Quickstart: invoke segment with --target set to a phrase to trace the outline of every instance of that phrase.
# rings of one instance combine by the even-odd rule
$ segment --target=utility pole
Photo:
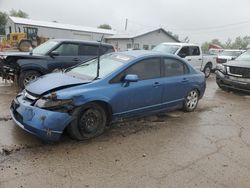
[[[125,27],[125,31],[127,31],[128,22],[128,18],[126,18]]]

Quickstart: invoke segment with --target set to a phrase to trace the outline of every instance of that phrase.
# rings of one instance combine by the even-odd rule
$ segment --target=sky
[[[200,44],[206,41],[216,38],[224,42],[229,38],[233,39],[238,36],[243,36],[250,35],[250,15],[249,13],[250,1],[248,0],[164,0],[0,0],[0,11],[8,11],[12,9],[22,10],[29,14],[30,18],[35,20],[52,21],[69,24],[96,27],[101,24],[107,23],[114,29],[118,31],[124,30],[126,17],[128,20],[128,31],[144,31],[153,29],[158,27],[162,27],[167,30],[171,31],[176,34],[182,39],[188,36],[191,42]]]

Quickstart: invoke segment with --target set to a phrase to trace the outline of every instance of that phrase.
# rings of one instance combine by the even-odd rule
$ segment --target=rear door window
[[[99,46],[91,45],[87,45],[81,44],[80,47],[79,54],[82,56],[97,56],[98,54],[98,52]]]
[[[164,72],[164,76],[167,77],[183,75],[188,73],[188,68],[184,63],[180,61],[175,59],[166,58],[163,60]]]
[[[200,56],[200,48],[197,46],[191,46],[189,47],[190,49],[190,55],[193,56]]]

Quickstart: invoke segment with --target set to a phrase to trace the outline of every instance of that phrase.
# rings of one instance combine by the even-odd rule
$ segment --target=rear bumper
[[[22,96],[18,96],[17,98],[12,101],[11,108],[11,116],[14,122],[20,127],[24,130],[38,137],[43,140],[50,141],[58,141],[66,126],[72,121],[72,117],[69,114],[65,113],[50,111],[42,109],[32,106],[28,103],[22,99]]]
[[[217,84],[221,87],[224,87],[230,89],[242,91],[246,92],[250,92],[250,79],[244,78],[240,78],[223,74],[223,73],[217,70],[218,71],[215,71],[216,76],[216,80]]]

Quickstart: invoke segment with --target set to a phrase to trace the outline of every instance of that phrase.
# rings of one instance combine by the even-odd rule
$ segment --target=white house
[[[129,49],[142,49],[149,50],[153,48],[160,43],[165,42],[179,42],[179,40],[174,37],[167,32],[167,31],[162,28],[158,28],[153,30],[142,32],[136,33],[126,32],[122,32],[115,34],[116,35],[106,37],[106,42],[112,44],[117,50],[121,51]]]
[[[8,19],[6,26],[6,34],[8,34],[12,32],[24,32],[24,27],[33,27],[38,29],[38,36],[41,36],[51,38],[72,39],[89,40],[96,41],[101,39],[102,35],[106,37],[114,35],[116,32],[112,30],[101,29],[97,28],[79,26],[67,24],[58,23],[56,22],[40,21],[10,16]]]

